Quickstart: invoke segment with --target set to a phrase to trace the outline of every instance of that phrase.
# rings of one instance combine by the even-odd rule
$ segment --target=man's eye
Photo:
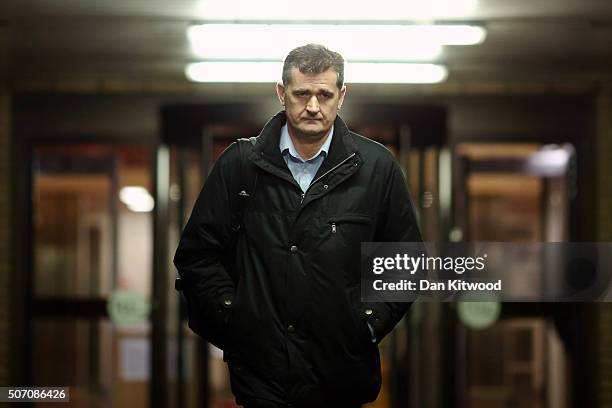
[[[303,97],[307,96],[307,93],[305,92],[297,92],[294,94],[298,97]]]

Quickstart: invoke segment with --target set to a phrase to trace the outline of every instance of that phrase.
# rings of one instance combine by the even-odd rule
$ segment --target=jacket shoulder
[[[238,144],[238,141],[234,141],[223,151],[215,161],[213,169],[219,172],[226,177],[231,175],[239,170],[241,157],[240,156],[240,148]]]
[[[245,138],[240,138],[233,142],[222,152],[217,161],[221,166],[234,165],[240,161],[241,149],[247,149],[247,153],[256,144],[259,139],[259,135],[255,137]]]
[[[357,133],[351,131],[350,133],[351,137],[359,152],[364,158],[364,160],[374,160],[380,163],[385,163],[388,165],[393,164],[397,162],[391,151],[382,144]]]
[[[217,159],[217,163],[222,164],[226,162],[233,162],[239,160],[240,152],[238,144],[238,140],[232,142],[229,146],[224,149]]]

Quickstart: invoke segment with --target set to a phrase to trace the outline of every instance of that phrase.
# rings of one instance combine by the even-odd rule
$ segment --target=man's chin
[[[327,129],[324,129],[324,128],[321,124],[317,123],[314,125],[304,125],[300,126],[298,130],[304,135],[307,136],[313,136],[311,137],[319,136],[326,133]]]

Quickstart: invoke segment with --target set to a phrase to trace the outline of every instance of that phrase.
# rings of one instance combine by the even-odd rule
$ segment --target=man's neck
[[[291,125],[287,124],[289,135],[296,150],[300,156],[304,160],[309,160],[319,151],[321,147],[325,142],[331,130],[331,126],[325,133],[320,136],[310,136],[308,137],[301,135],[291,127]]]

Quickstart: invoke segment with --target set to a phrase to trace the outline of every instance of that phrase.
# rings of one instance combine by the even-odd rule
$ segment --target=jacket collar
[[[287,169],[286,164],[282,157],[279,147],[279,143],[282,126],[287,122],[285,111],[280,111],[268,121],[260,133],[257,141],[254,147],[254,152],[257,156],[261,157],[282,169]],[[337,115],[334,124],[334,136],[332,139],[328,154],[318,172],[319,175],[323,173],[345,159],[352,154],[357,152],[357,148],[344,121]]]

